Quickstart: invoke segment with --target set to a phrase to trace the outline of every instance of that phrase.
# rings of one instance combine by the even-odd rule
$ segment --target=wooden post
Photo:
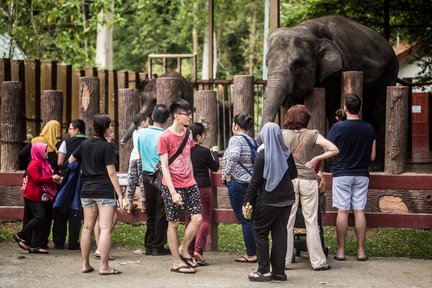
[[[270,4],[269,10],[270,14],[269,21],[269,28],[271,34],[275,29],[276,29],[280,27],[280,0],[270,0],[269,4]]]
[[[29,140],[39,134],[41,125],[40,120],[40,97],[41,93],[40,88],[40,64],[39,60],[25,60],[24,67],[25,65],[25,95],[26,135],[26,140]]]
[[[234,116],[240,113],[246,113],[254,117],[254,77],[250,75],[236,75],[233,79],[233,100],[232,98],[233,104],[233,116]],[[249,133],[250,136],[254,136],[254,128]]]
[[[2,133],[1,136],[1,167],[0,172],[9,172],[19,170],[19,153],[21,148],[20,146],[23,139],[22,129],[24,124],[24,118],[21,112],[24,104],[22,100],[23,87],[23,83],[19,81],[7,81],[2,83],[1,104],[0,129]]]
[[[62,64],[57,64],[57,90],[61,90],[63,93],[63,118],[61,123],[63,128],[67,129],[68,126],[72,119],[71,117],[72,111],[72,65]]]
[[[318,130],[321,135],[325,135],[326,120],[325,101],[325,88],[313,88],[309,93],[304,96],[304,103],[305,107],[309,110],[311,114],[311,118],[308,127],[310,129],[314,129]]]
[[[358,95],[363,103],[363,72],[361,71],[345,71],[342,73],[341,102],[341,107],[343,107],[344,103],[343,93],[352,93]],[[362,117],[362,108],[360,108],[359,114],[360,120]]]
[[[385,142],[385,150],[384,171],[387,173],[396,174],[400,174],[404,172],[406,165],[408,120],[408,100],[409,88],[406,86],[387,86],[386,113]]]
[[[92,117],[100,111],[100,106],[99,102],[100,96],[99,91],[99,78],[95,77],[80,77],[79,82],[79,118],[85,122],[86,126],[86,135],[93,135],[92,126]]]
[[[179,98],[178,96],[179,84],[177,79],[172,77],[163,77],[161,78],[157,78],[156,81],[156,103],[159,104],[163,104],[167,105],[167,107],[174,101],[178,100]],[[167,127],[172,124],[172,119],[171,116],[168,120]]]
[[[216,91],[206,90],[199,91],[194,91],[194,101],[196,110],[195,117],[195,122],[199,122],[203,124],[206,128],[207,136],[204,143],[204,146],[211,147],[217,145],[217,132],[218,127],[217,110],[217,98]]]
[[[56,120],[60,123],[62,123],[63,117],[63,92],[59,90],[42,90],[41,105],[41,111],[42,127],[44,127],[47,122],[51,120]]]
[[[125,89],[119,89],[119,105],[118,109],[119,121],[119,139],[123,139],[130,125],[133,121],[133,118],[137,112],[138,113],[140,108],[139,103],[139,93],[137,89],[132,89],[129,88]],[[125,144],[120,145],[119,150],[119,168],[120,172],[128,172],[128,167],[130,155],[133,147],[133,141],[129,141]]]

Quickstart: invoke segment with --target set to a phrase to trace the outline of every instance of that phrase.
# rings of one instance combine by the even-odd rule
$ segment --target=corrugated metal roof
[[[27,57],[8,34],[2,34],[4,35],[0,35],[0,58],[9,58],[19,60],[23,60]],[[12,53],[11,57],[9,57],[10,49],[12,44]]]

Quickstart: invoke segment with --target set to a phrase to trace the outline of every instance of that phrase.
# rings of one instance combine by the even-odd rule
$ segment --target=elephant
[[[324,87],[326,94],[326,116],[330,125],[335,123],[335,111],[340,108],[341,98],[341,71],[363,71],[363,98],[362,109],[363,119],[371,124],[376,131],[377,145],[377,159],[376,164],[381,169],[383,168],[384,150],[386,86],[396,85],[398,72],[398,62],[395,54],[390,44],[375,31],[343,16],[333,15],[304,21],[294,27],[288,28],[278,28],[271,34],[268,40],[269,49],[266,58],[266,64],[268,68],[268,81],[263,106],[262,122],[260,128],[267,122],[274,121],[275,117],[281,106],[288,107],[292,105],[302,103],[304,95],[314,87]]]
[[[152,80],[145,79],[140,82],[139,89],[140,100],[141,108],[139,112],[148,115],[150,115],[156,103],[156,79],[150,79]],[[168,71],[160,77],[172,77],[178,79],[178,88],[177,95],[179,99],[181,98],[187,101],[193,106],[193,89],[189,82],[179,73],[174,71]],[[124,136],[121,142],[126,143],[130,138],[135,128],[133,123],[131,123]]]

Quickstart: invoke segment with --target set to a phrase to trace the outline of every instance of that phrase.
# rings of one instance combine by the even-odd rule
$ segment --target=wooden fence
[[[60,90],[63,94],[63,113],[62,127],[66,129],[70,121],[79,117],[78,101],[79,97],[79,78],[84,76],[93,77],[98,77],[100,81],[100,112],[108,114],[113,119],[116,128],[115,135],[118,135],[118,112],[116,108],[118,105],[118,91],[122,88],[139,88],[140,82],[140,77],[145,80],[146,74],[131,71],[99,70],[95,68],[90,68],[79,70],[74,70],[71,65],[59,63],[55,61],[25,60],[12,60],[0,58],[0,85],[5,81],[21,81],[23,84],[23,100],[25,104],[25,112],[26,134],[30,137],[38,136],[41,130],[41,124],[45,119],[41,119],[41,108],[40,106],[42,91],[47,90]]]

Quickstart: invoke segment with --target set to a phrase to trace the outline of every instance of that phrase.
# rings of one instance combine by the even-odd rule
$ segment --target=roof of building
[[[7,34],[2,34],[4,35],[0,35],[0,58],[8,58],[20,60],[25,60],[26,56],[23,51],[22,51],[11,37]],[[10,57],[10,52],[12,48],[12,52]]]

